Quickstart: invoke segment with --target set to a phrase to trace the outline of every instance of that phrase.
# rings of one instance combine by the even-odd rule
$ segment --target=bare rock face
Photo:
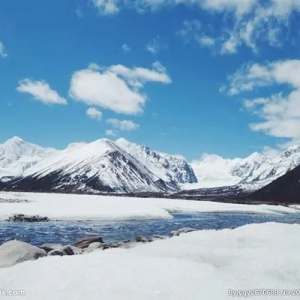
[[[78,248],[83,249],[87,248],[90,244],[98,242],[101,243],[103,243],[103,241],[101,237],[94,236],[88,237],[87,237],[77,240],[75,244],[73,245]]]
[[[46,251],[37,247],[36,247],[24,242],[16,240],[12,240],[5,243],[0,246],[0,268],[3,267],[9,267],[22,262],[31,260],[35,260],[41,257],[43,257],[47,255]]]

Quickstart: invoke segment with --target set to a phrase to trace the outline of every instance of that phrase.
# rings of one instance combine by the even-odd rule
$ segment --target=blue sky
[[[245,156],[255,151],[273,152],[299,142],[300,138],[300,86],[299,33],[297,22],[300,9],[300,1],[296,0],[247,0],[243,1],[233,0],[138,0],[63,0],[59,1],[43,0],[2,0],[0,6],[0,76],[1,80],[0,99],[0,143],[15,135],[43,146],[63,148],[68,144],[77,141],[90,141],[104,137],[115,139],[121,137],[170,153],[183,155],[189,160],[197,159],[204,153],[214,153],[228,158]]]

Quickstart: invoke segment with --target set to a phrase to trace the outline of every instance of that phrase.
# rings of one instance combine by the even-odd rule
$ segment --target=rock
[[[152,240],[147,238],[143,236],[139,236],[137,237],[136,238],[136,242],[140,242],[145,243],[153,241]]]
[[[163,240],[169,238],[168,236],[160,235],[156,234],[158,235],[153,235],[152,238],[152,240]]]
[[[6,221],[11,222],[48,222],[49,220],[49,218],[48,217],[34,216],[27,216],[23,214],[17,214],[12,216],[7,219],[6,220]]]
[[[84,249],[84,253],[89,253],[94,251],[95,250],[99,249],[103,249],[103,245],[105,244],[99,242],[95,242],[90,244],[89,245],[88,247]]]
[[[138,245],[140,245],[140,243],[136,241],[130,241],[125,243],[122,244],[122,246],[121,244],[119,248],[126,249],[132,248]]]
[[[197,230],[193,228],[182,228],[178,230],[171,231],[171,237],[178,236],[183,233],[187,233],[192,232]]]
[[[46,254],[49,256],[64,256],[65,254],[60,250],[53,250],[51,251],[50,251]]]
[[[83,250],[74,246],[68,246],[73,250],[74,254],[74,255],[78,255],[83,253]]]
[[[39,247],[47,252],[47,253],[53,250],[63,247],[63,245],[62,244],[48,243],[45,243]]]
[[[25,261],[34,260],[38,259],[38,258],[46,256],[47,254],[45,250],[39,248],[24,242],[16,240],[12,240],[2,244],[0,247],[0,268],[3,267],[8,267]]]
[[[68,245],[66,246],[62,246],[64,247],[57,248],[48,252],[48,256],[58,256],[73,255],[75,254],[72,248],[73,247]]]
[[[103,243],[103,241],[101,237],[93,236],[89,237],[87,237],[77,240],[75,244],[73,245],[75,246],[82,249],[86,248],[91,244],[96,242]]]

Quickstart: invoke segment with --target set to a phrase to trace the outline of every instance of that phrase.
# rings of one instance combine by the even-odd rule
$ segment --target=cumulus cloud
[[[157,82],[166,84],[171,83],[171,80],[167,73],[165,68],[158,62],[153,64],[152,69],[143,68],[139,67],[131,68],[121,65],[114,65],[106,68],[102,68],[93,63],[86,69],[80,70],[74,73],[71,79],[70,89],[69,93],[74,100],[83,102],[88,105],[99,106],[123,114],[137,114],[142,112],[147,99],[147,95],[141,91],[141,90],[147,82]]]
[[[87,109],[86,113],[89,118],[97,120],[101,120],[102,118],[102,112],[97,109],[93,107],[91,107]]]
[[[20,81],[19,82],[19,86],[17,87],[17,91],[30,94],[36,100],[46,104],[57,104],[66,105],[67,103],[66,99],[60,96],[56,91],[51,89],[49,85],[46,81],[34,81],[30,79],[25,79]]]
[[[230,84],[227,89],[228,95],[236,95],[246,91],[252,91],[259,88],[280,85],[278,86],[288,85],[287,93],[275,93],[270,96],[243,100],[243,107],[260,118],[262,122],[250,124],[250,128],[254,131],[261,131],[269,135],[279,138],[290,139],[289,146],[294,143],[300,141],[300,60],[286,60],[284,61],[278,61],[262,65],[258,64],[249,64],[244,66],[233,75],[229,77]]]
[[[109,124],[113,127],[122,131],[133,131],[139,128],[139,125],[130,120],[126,120],[112,119],[108,119],[107,122]]]
[[[0,43],[0,57],[4,58],[8,56],[8,54],[7,54],[3,43],[1,41]]]

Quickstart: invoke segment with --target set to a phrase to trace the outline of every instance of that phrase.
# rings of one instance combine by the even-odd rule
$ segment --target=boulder
[[[101,237],[93,236],[89,237],[87,237],[77,240],[75,244],[74,245],[75,247],[83,249],[88,247],[91,244],[96,242],[103,243],[103,241]]]
[[[56,250],[52,250],[47,253],[48,256],[64,256],[65,254],[60,250],[54,249]]]
[[[66,246],[62,246],[64,247],[57,248],[48,252],[48,256],[58,256],[73,255],[75,254],[72,248],[73,247],[68,245]]]
[[[74,255],[78,255],[83,253],[83,250],[74,246],[68,246],[73,250],[74,254]]]
[[[47,253],[53,250],[63,247],[63,245],[62,244],[50,243],[45,243],[39,247],[47,252]]]
[[[39,248],[24,242],[16,240],[12,240],[2,244],[0,247],[0,268],[3,267],[8,267],[25,261],[34,260],[38,259],[38,258],[46,256],[47,254],[45,250]]]
[[[88,247],[84,249],[84,253],[89,253],[94,251],[95,250],[99,249],[103,249],[103,245],[105,244],[99,242],[95,242],[90,244],[89,245]]]
[[[182,228],[178,230],[171,231],[171,237],[178,236],[183,233],[187,233],[192,232],[197,230],[193,228]]]

